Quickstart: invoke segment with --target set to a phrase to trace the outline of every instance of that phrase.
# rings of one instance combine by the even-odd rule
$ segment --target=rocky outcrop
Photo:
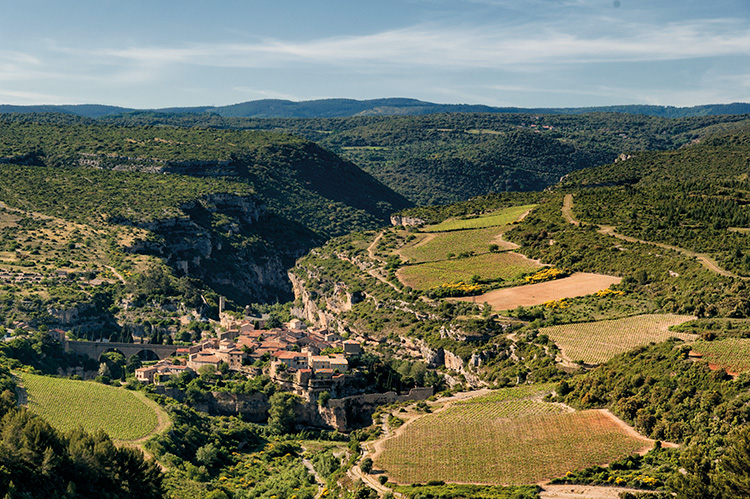
[[[154,236],[133,242],[125,251],[156,255],[164,259],[179,274],[201,279],[219,293],[244,302],[279,301],[291,298],[291,286],[286,277],[286,269],[297,255],[258,240],[254,235],[254,225],[268,216],[265,206],[252,197],[225,193],[215,193],[206,195],[180,206],[180,213],[175,216],[158,220],[134,223],[124,220],[114,221],[135,225],[150,232]],[[221,214],[222,225],[215,224],[214,214]]]
[[[320,417],[325,420],[326,426],[342,431],[347,431],[372,425],[372,414],[381,406],[409,400],[414,401],[423,400],[433,395],[433,388],[413,388],[409,393],[400,395],[394,392],[390,392],[358,395],[339,399],[330,399],[326,407],[319,409]]]
[[[58,320],[61,325],[66,326],[79,322],[84,315],[91,315],[95,310],[95,306],[91,303],[83,303],[78,305],[66,308],[48,308],[47,312],[56,319]]]
[[[309,399],[300,398],[301,402],[295,405],[295,420],[297,425],[333,429],[346,432],[372,424],[372,414],[381,405],[404,401],[414,401],[423,400],[433,395],[433,388],[416,388],[407,393],[401,394],[394,392],[363,394],[337,399],[330,399],[324,407],[319,405],[313,396]],[[235,394],[227,392],[211,392],[205,395],[204,400],[192,405],[196,410],[213,415],[241,415],[245,420],[258,423],[266,423],[270,406],[269,397],[260,392],[251,394]],[[156,386],[155,392],[181,401],[185,400],[185,393],[180,389]]]
[[[419,226],[424,225],[428,223],[428,221],[421,218],[396,215],[392,215],[390,219],[392,225],[397,226]]]
[[[167,174],[176,174],[198,176],[234,176],[238,175],[234,160],[213,160],[203,161],[199,160],[179,161],[171,161],[155,158],[136,157],[82,153],[78,159],[79,165],[96,168],[119,171]]]
[[[339,282],[333,284],[332,291],[323,295],[314,290],[308,290],[305,285],[305,281],[293,272],[289,272],[288,276],[296,299],[302,303],[301,312],[302,318],[320,327],[335,328],[338,323],[336,319],[337,314],[349,311],[356,304],[364,300],[366,296],[360,291],[350,291],[345,283]]]
[[[424,341],[420,339],[402,338],[402,346],[412,351],[414,357],[421,357],[424,362],[431,368],[437,368],[444,367],[461,375],[469,385],[476,387],[485,385],[471,370],[472,367],[478,367],[482,362],[481,356],[473,355],[468,364],[462,358],[443,348],[433,348]]]

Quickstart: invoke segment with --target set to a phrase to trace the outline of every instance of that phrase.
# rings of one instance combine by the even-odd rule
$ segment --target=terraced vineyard
[[[399,483],[423,483],[430,480],[442,480],[449,482],[492,484],[531,484],[561,476],[567,472],[607,462],[650,446],[650,440],[630,435],[622,426],[620,422],[604,411],[571,412],[563,406],[542,402],[541,397],[551,390],[551,386],[528,386],[500,390],[490,395],[455,403],[443,411],[424,416],[405,426],[401,434],[386,442],[384,451],[376,460],[376,464],[386,470],[389,477]]]
[[[696,342],[692,346],[693,351],[699,353],[711,368],[724,368],[728,373],[738,374],[750,369],[750,339],[746,338],[728,338],[709,342],[703,341]]]
[[[616,355],[653,342],[657,343],[665,341],[671,337],[676,337],[685,341],[693,341],[698,337],[693,334],[668,331],[669,327],[695,319],[695,316],[663,314],[646,314],[621,319],[563,325],[541,328],[540,332],[549,336],[558,346],[566,358],[574,362],[581,361],[588,364],[597,364],[605,362]]]
[[[497,212],[492,213],[472,218],[456,219],[451,219],[432,226],[428,226],[423,229],[426,232],[438,232],[482,228],[506,225],[518,220],[522,215],[537,205],[523,205],[503,209]]]
[[[460,281],[468,281],[473,275],[477,275],[483,280],[495,280],[500,279],[508,281],[519,279],[523,274],[534,271],[540,268],[540,264],[519,254],[513,253],[488,253],[468,258],[461,258],[404,266],[396,273],[400,280],[406,285],[416,289],[426,290],[448,283]]]
[[[135,440],[146,436],[157,429],[159,420],[156,411],[140,399],[135,393],[122,389],[91,382],[80,381],[21,373],[22,383],[27,392],[29,409],[45,418],[51,425],[63,431],[71,430],[79,426],[90,432],[103,430],[112,438],[118,440]]]

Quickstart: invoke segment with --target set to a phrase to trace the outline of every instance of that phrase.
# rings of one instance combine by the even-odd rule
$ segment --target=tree
[[[217,369],[214,365],[206,364],[208,365],[201,366],[198,370],[199,375],[202,380],[208,382],[212,381],[216,375]]]
[[[720,467],[723,472],[719,474],[726,480],[726,487],[730,492],[730,497],[750,497],[750,430],[746,429],[738,434],[733,444],[728,450],[725,456],[720,462]]]
[[[138,355],[133,355],[128,358],[126,368],[127,372],[131,374],[134,373],[136,369],[142,367],[142,362]]]
[[[269,410],[269,414],[268,425],[272,432],[278,434],[285,434],[294,431],[295,425],[295,415],[294,408],[298,400],[296,395],[286,392],[279,392],[271,396],[269,400],[271,406]]]
[[[322,407],[326,407],[331,397],[330,393],[328,391],[324,391],[319,394],[319,395],[317,400],[319,405]]]
[[[360,468],[364,473],[368,473],[368,474],[372,471],[373,465],[373,461],[371,458],[367,457],[362,460],[360,464]]]
[[[102,354],[101,357],[102,363],[105,363],[110,373],[102,373],[100,367],[100,375],[108,375],[113,379],[120,379],[124,378],[125,368],[127,364],[127,361],[125,357],[122,353],[114,351],[109,351]]]
[[[210,442],[205,445],[197,449],[196,454],[196,461],[208,467],[212,466],[218,461],[219,455],[219,450],[213,442]]]

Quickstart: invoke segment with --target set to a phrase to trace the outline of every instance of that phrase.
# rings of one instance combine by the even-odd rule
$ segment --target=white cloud
[[[635,61],[658,61],[734,55],[750,56],[750,31],[741,21],[725,20],[677,22],[662,26],[628,23],[602,18],[597,21],[599,31],[607,34],[587,35],[575,26],[548,25],[494,26],[449,28],[438,25],[424,25],[360,36],[333,37],[301,42],[270,39],[244,44],[196,44],[183,47],[133,47],[89,52],[88,56],[104,64],[127,63],[158,70],[171,65],[191,65],[245,68],[298,66],[302,64],[324,64],[363,69],[375,65],[382,68],[403,66],[465,69],[480,68],[522,69],[533,65]],[[602,29],[606,23],[610,29]]]
[[[5,102],[12,102],[16,105],[30,105],[42,103],[49,104],[68,104],[71,102],[68,102],[56,95],[25,91],[0,90],[0,99]]]
[[[293,95],[272,90],[259,89],[245,86],[239,86],[237,87],[233,87],[232,90],[243,93],[258,99],[278,99],[295,101],[302,100],[299,96]]]

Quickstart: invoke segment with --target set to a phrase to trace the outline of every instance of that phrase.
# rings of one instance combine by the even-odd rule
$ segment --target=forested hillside
[[[274,118],[320,118],[381,115],[420,115],[442,113],[524,113],[547,114],[581,114],[593,112],[613,112],[629,114],[639,114],[671,118],[725,114],[745,114],[750,112],[750,105],[745,103],[718,104],[683,107],[648,105],[630,105],[578,108],[538,108],[496,107],[478,104],[442,104],[406,98],[384,98],[367,100],[339,99],[332,98],[297,102],[279,99],[263,99],[222,106],[204,106],[163,108],[152,110],[162,113],[176,113],[183,114],[206,113],[227,117]],[[83,104],[79,105],[0,105],[0,112],[10,113],[57,112],[93,118],[143,110],[102,105]]]
[[[582,221],[616,226],[617,230],[623,234],[645,240],[664,243],[711,255],[723,267],[742,276],[750,276],[750,244],[746,235],[750,229],[750,187],[748,172],[750,153],[750,132],[746,130],[740,133],[722,134],[709,138],[701,143],[672,152],[636,154],[629,158],[604,167],[576,172],[567,177],[562,185],[567,189],[581,189],[575,195],[575,210]]]
[[[747,122],[747,116],[718,116],[672,119],[614,113],[593,113],[585,115],[460,113],[413,116],[380,116],[322,119],[263,119],[229,118],[206,114],[196,115],[135,113],[103,118],[104,122],[124,125],[165,125],[187,127],[193,126],[283,131],[305,137],[350,160],[392,189],[418,205],[446,204],[493,192],[541,190],[556,183],[562,176],[579,169],[611,163],[623,152],[650,150],[672,150],[722,129],[734,129]]]
[[[69,324],[74,315],[78,324],[98,322],[110,335],[117,327],[118,302],[134,292],[136,308],[155,300],[172,300],[197,309],[216,307],[218,294],[240,303],[283,301],[292,297],[286,271],[298,257],[330,236],[356,229],[374,228],[387,223],[390,213],[411,204],[353,165],[305,139],[277,133],[158,127],[114,127],[64,115],[13,115],[0,122],[0,203],[0,272],[5,291],[0,298],[0,312],[5,318],[52,326]],[[85,284],[108,276],[104,281],[88,291]],[[71,276],[67,280],[55,274],[58,270]]]

